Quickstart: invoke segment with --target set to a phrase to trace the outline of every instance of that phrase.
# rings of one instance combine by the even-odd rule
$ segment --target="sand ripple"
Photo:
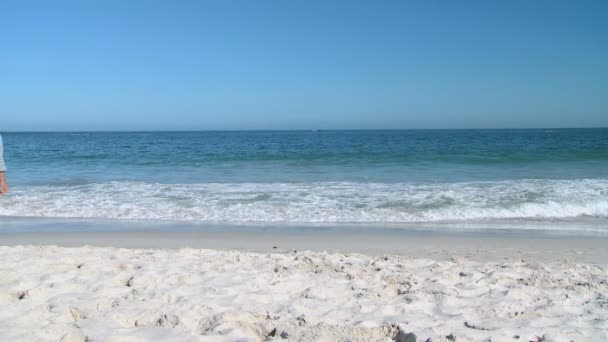
[[[153,250],[87,247],[77,248],[19,246],[0,248],[0,340],[127,341],[260,341],[267,340],[320,341],[412,341],[414,334],[419,341],[546,341],[608,341],[608,266],[565,261],[547,263],[507,258],[502,262],[473,262],[459,256],[447,262],[390,255],[374,257],[357,254],[333,254],[296,251],[270,254],[192,249],[170,250]]]

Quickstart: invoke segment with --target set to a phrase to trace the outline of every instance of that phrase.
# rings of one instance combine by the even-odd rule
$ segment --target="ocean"
[[[608,233],[608,129],[506,129],[502,130],[411,130],[291,131],[10,133],[3,134],[10,194],[0,197],[0,217],[71,218],[236,224],[310,225],[314,226],[357,225],[371,229],[375,227],[408,228],[429,225],[443,227],[541,227],[545,229],[582,229]]]

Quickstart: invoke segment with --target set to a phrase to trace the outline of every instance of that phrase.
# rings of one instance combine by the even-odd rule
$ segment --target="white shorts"
[[[6,168],[3,157],[3,145],[2,138],[0,135],[0,172],[2,172],[6,171]]]

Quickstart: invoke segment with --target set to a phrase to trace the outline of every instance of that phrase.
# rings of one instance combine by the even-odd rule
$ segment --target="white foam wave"
[[[0,198],[0,215],[7,216],[176,220],[226,222],[344,223],[381,223],[459,221],[493,219],[568,219],[580,217],[608,218],[608,180],[588,179],[584,180],[520,180],[514,181],[432,184],[342,183],[338,182],[318,183],[246,183],[158,184],[131,182],[116,182],[70,186],[35,186],[14,188],[11,195]]]

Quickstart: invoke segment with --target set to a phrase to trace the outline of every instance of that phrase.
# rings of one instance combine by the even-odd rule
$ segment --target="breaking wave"
[[[583,179],[578,180],[521,180],[485,182],[440,183],[435,184],[330,182],[300,183],[225,183],[165,184],[134,182],[115,182],[88,184],[47,186],[22,186],[11,194],[0,199],[0,216],[131,219],[176,220],[210,222],[322,223],[356,223],[455,222],[500,219],[560,220],[587,217],[608,219],[608,179]]]

